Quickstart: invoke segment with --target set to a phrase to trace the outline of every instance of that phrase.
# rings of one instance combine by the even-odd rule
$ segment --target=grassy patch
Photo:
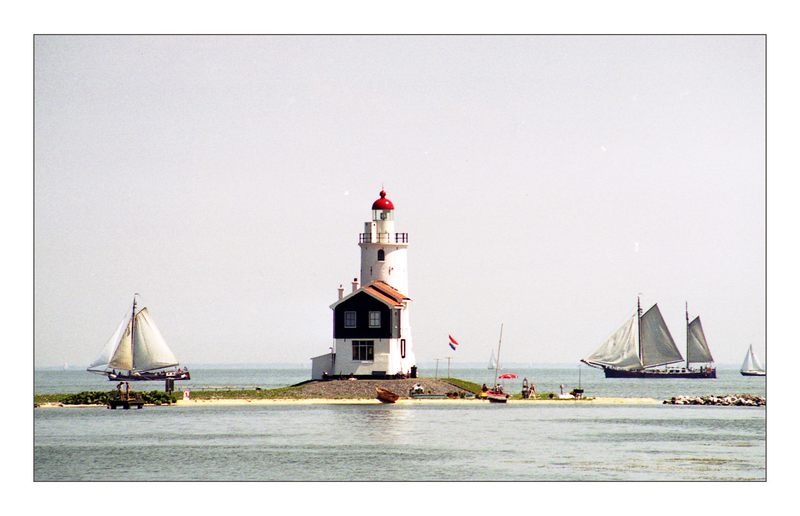
[[[475,383],[460,379],[454,378],[447,378],[442,380],[450,383],[456,386],[471,392],[474,394],[478,394],[481,389],[481,385]]]

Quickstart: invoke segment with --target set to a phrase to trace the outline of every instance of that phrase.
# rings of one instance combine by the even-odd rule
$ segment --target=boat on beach
[[[89,372],[106,376],[111,381],[157,381],[162,380],[171,381],[190,380],[189,368],[179,368],[179,362],[161,334],[146,307],[138,311],[135,293],[130,314],[125,316],[97,358],[86,368]]]
[[[375,387],[376,393],[376,398],[383,403],[395,403],[400,396],[397,394],[387,389],[380,387]]]
[[[762,377],[766,376],[766,371],[755,354],[752,348],[752,343],[749,347],[743,363],[740,369],[740,374],[743,376],[758,376]]]
[[[497,356],[495,361],[494,382],[493,388],[485,392],[485,398],[491,403],[506,403],[510,395],[506,394],[498,383],[498,375],[500,360],[500,352],[502,340],[503,324],[501,323],[500,335],[499,339]]]
[[[580,361],[590,366],[603,369],[606,378],[716,378],[716,368],[710,365],[704,365],[697,368],[691,368],[690,363],[701,363],[712,364],[713,360],[698,316],[690,324],[688,316],[688,305],[686,310],[687,355],[685,368],[673,365],[685,361],[674,341],[656,303],[642,315],[641,302],[637,297],[637,312],[627,320],[591,355]]]

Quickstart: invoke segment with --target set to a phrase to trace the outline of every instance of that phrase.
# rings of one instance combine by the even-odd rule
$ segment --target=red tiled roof
[[[364,287],[364,290],[369,290],[371,294],[376,294],[388,299],[396,305],[402,305],[403,301],[411,299],[397,290],[386,282],[380,280],[376,280]]]
[[[363,292],[371,296],[388,305],[396,307],[402,307],[404,302],[411,299],[397,290],[387,283],[380,280],[376,280],[339,300],[329,307],[333,308],[345,300],[350,298],[358,293]]]

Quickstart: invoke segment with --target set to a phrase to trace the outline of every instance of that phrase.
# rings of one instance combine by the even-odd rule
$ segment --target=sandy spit
[[[174,406],[184,407],[262,405],[270,406],[333,405],[373,405],[382,404],[376,399],[320,399],[225,399],[203,400],[179,400]],[[552,405],[556,404],[585,405],[633,405],[662,404],[664,401],[651,398],[622,398],[601,397],[579,400],[509,400],[507,404],[512,405]],[[416,399],[400,398],[395,405],[437,405],[470,404],[490,404],[486,401],[474,399]],[[104,408],[104,405],[65,405],[58,403],[43,403],[37,408]]]

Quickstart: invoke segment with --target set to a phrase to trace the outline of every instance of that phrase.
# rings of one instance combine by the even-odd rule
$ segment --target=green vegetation
[[[61,403],[67,405],[104,405],[116,397],[116,391],[112,390],[110,391],[85,391],[73,394],[50,394],[34,395],[34,404],[51,403]],[[176,403],[179,394],[160,391],[136,391],[138,398],[148,404],[159,405]]]
[[[477,395],[481,390],[481,385],[475,383],[460,379],[454,378],[446,378],[441,379],[458,387],[469,391]]]

